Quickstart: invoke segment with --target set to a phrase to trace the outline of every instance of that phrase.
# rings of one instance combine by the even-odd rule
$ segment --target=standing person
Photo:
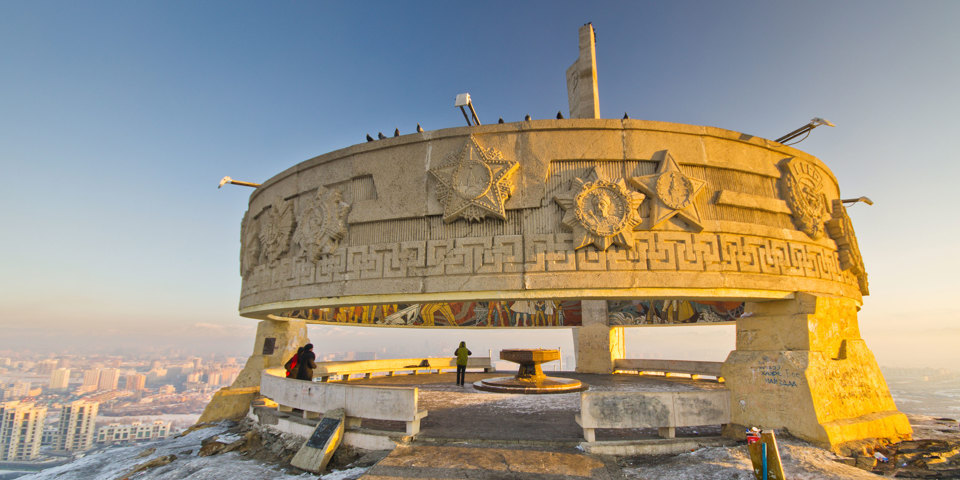
[[[299,357],[302,353],[305,347],[299,347],[297,351],[284,365],[286,372],[286,377],[291,377],[296,378],[296,373]]]
[[[461,341],[459,347],[456,349],[455,354],[457,358],[457,386],[463,386],[465,381],[465,373],[468,360],[468,356],[472,354],[472,353],[466,346],[464,341]]]
[[[313,381],[313,371],[316,366],[314,362],[316,357],[313,351],[313,345],[309,343],[304,346],[302,351],[298,358],[297,374],[295,378],[302,380]]]

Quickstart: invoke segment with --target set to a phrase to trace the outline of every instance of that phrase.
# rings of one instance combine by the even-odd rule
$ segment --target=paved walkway
[[[532,395],[493,393],[473,389],[472,383],[484,378],[512,375],[506,372],[491,373],[467,373],[467,386],[461,387],[455,385],[455,374],[402,375],[350,381],[351,384],[367,384],[420,387],[419,408],[428,410],[428,416],[422,420],[418,441],[440,443],[459,440],[484,441],[491,443],[516,443],[564,446],[573,446],[582,441],[582,429],[573,421],[580,408],[580,393]],[[589,385],[592,391],[614,390],[629,391],[682,391],[725,388],[714,381],[619,374],[615,375],[595,375],[566,372],[544,372],[549,375],[577,379]],[[657,429],[598,430],[598,440],[617,440],[647,438],[657,438]],[[719,426],[678,428],[677,436],[719,435]],[[380,422],[365,420],[363,426],[367,428],[402,431],[404,425],[399,422]]]
[[[467,447],[454,446],[401,446],[393,450],[389,455],[367,471],[360,480],[383,480],[405,478],[430,479],[485,479],[551,480],[614,479],[624,478],[619,467],[612,461],[573,451],[557,451],[546,449]]]

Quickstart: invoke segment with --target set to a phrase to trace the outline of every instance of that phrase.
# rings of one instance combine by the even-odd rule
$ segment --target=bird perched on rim
[[[530,115],[528,113],[526,116],[525,114],[524,121],[530,121],[532,120]]]
[[[394,137],[396,137],[400,136],[400,133],[398,128],[395,128]]]
[[[623,117],[624,121],[625,119],[629,119],[630,118],[628,114],[625,112]]]
[[[424,129],[419,125],[421,124],[417,123],[416,130],[419,133],[424,131]]]
[[[558,111],[556,117],[556,119],[564,119],[564,116],[563,116],[561,111]]]
[[[499,117],[498,124],[503,124],[504,122],[503,118],[501,117]]]
[[[371,134],[366,134],[366,140],[367,142],[371,142],[375,140],[369,135]]]
[[[383,139],[387,138],[382,132],[378,132],[378,139],[382,140]]]

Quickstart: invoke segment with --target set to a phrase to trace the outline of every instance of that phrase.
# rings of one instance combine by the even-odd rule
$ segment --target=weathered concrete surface
[[[251,402],[259,396],[260,387],[257,386],[239,388],[229,387],[222,388],[216,392],[210,402],[207,404],[198,420],[198,423],[207,423],[216,422],[224,420],[237,420],[242,418],[246,415],[250,408]]]
[[[582,326],[573,328],[572,333],[577,361],[576,372],[581,373],[608,374],[613,372],[615,360],[623,358],[625,354],[625,348],[623,327],[609,327],[608,322],[608,315],[607,302],[603,300],[582,300],[581,304]]]
[[[723,362],[670,360],[652,359],[616,359],[614,362],[615,369],[622,370],[674,373],[679,373],[695,375],[705,375],[718,377],[722,376],[721,370]]]
[[[856,316],[857,306],[853,299],[824,297],[798,293],[795,300],[747,304],[747,309],[755,315],[737,320],[737,350],[731,352],[723,366],[722,373],[731,394],[732,424],[787,430],[793,435],[819,445],[836,449],[846,443],[863,440],[896,441],[910,438],[912,431],[905,415],[898,411],[873,355],[860,337]]]
[[[343,409],[336,409],[324,413],[323,420],[337,422],[332,432],[328,432],[326,437],[321,444],[313,444],[313,435],[304,443],[290,461],[291,465],[304,470],[316,473],[322,473],[333,456],[343,439],[345,417]],[[322,422],[317,425],[314,435],[321,429],[329,426]]]
[[[468,373],[466,387],[455,386],[454,374],[386,377],[359,380],[355,383],[397,386],[417,386],[420,393],[420,408],[429,410],[429,416],[423,419],[417,442],[432,440],[459,441],[556,442],[575,445],[583,441],[582,430],[574,420],[574,415],[580,411],[580,393],[569,393],[541,396],[489,393],[475,390],[471,383],[484,378],[502,376],[504,372],[494,373]],[[724,391],[723,385],[712,381],[696,381],[680,378],[646,377],[634,375],[598,375],[569,372],[546,372],[556,377],[574,378],[590,385],[590,391],[609,391],[613,390],[639,392],[696,391]],[[600,441],[657,438],[657,428],[640,429],[611,429],[598,431],[597,436]],[[709,427],[682,427],[677,429],[677,437],[684,437],[720,434],[719,424]],[[398,422],[388,423],[364,421],[364,427],[402,432],[403,425]]]
[[[580,27],[578,34],[579,52],[578,58],[566,72],[570,118],[600,118],[598,91],[595,36],[592,24],[589,23]]]
[[[429,357],[419,358],[389,359],[350,361],[317,362],[317,367],[314,371],[314,376],[321,378],[326,381],[328,376],[339,375],[347,375],[382,373],[393,374],[397,372],[425,372],[451,370],[456,370],[456,358],[450,357],[433,358]],[[469,369],[482,369],[492,372],[493,368],[490,357],[469,357],[467,367]]]
[[[367,480],[381,480],[403,478],[464,479],[545,479],[558,480],[591,479],[614,479],[621,478],[618,466],[591,455],[567,451],[561,452],[545,450],[443,446],[400,446],[365,473],[360,479]]]
[[[729,393],[723,390],[713,391],[662,392],[582,392],[580,425],[586,428],[635,428],[713,425],[726,424],[730,421]]]
[[[263,373],[261,381],[261,393],[285,409],[301,409],[308,415],[343,408],[348,419],[348,425],[359,425],[362,418],[392,421],[405,422],[407,434],[414,435],[419,432],[420,420],[427,416],[427,411],[418,409],[418,388],[363,386],[337,382],[313,382],[282,377],[282,370],[268,370]]]
[[[295,354],[298,348],[310,342],[307,336],[306,322],[300,321],[286,321],[264,320],[258,323],[252,356],[248,358],[245,366],[231,386],[237,388],[244,387],[259,386],[261,373],[264,369],[279,368],[291,357]],[[271,338],[273,339],[273,352],[265,352],[264,348]]]

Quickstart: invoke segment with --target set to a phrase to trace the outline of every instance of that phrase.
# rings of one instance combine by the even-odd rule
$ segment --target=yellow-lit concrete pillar
[[[722,374],[731,393],[731,423],[727,433],[734,434],[748,426],[786,430],[792,435],[837,451],[850,442],[897,441],[911,437],[912,431],[905,415],[898,411],[874,357],[860,336],[857,318],[857,306],[854,300],[797,293],[794,299],[746,304],[745,311],[753,314],[737,321],[736,350],[730,353],[722,368]]]
[[[286,321],[264,320],[258,324],[252,355],[248,358],[244,367],[231,386],[223,388],[216,392],[199,419],[197,423],[213,422],[244,417],[249,409],[250,404],[259,394],[261,372],[266,369],[280,367],[302,346],[309,342],[305,321]]]
[[[614,361],[624,357],[624,334],[623,327],[610,327],[608,323],[606,300],[581,300],[582,326],[572,328],[575,351],[576,363],[576,372],[608,374],[613,372]]]

